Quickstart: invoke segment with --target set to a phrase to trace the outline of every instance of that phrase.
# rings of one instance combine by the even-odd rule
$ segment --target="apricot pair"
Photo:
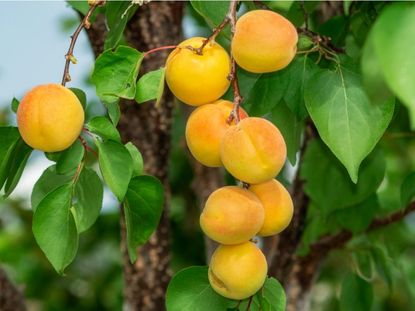
[[[223,296],[233,299],[244,299],[256,293],[263,285],[267,272],[267,263],[263,254],[250,240],[257,234],[261,236],[269,236],[280,232],[286,228],[291,220],[293,213],[293,203],[287,190],[275,179],[270,181],[252,186],[248,190],[234,186],[229,186],[218,189],[209,196],[200,218],[201,228],[208,237],[222,244],[215,251],[209,265],[209,280],[213,289]]]
[[[24,141],[33,148],[47,152],[57,152],[70,147],[80,134],[84,121],[84,111],[80,102],[74,93],[70,90],[58,84],[48,84],[35,87],[26,94],[18,106],[17,115],[17,122],[19,131]]]
[[[198,108],[190,115],[186,127],[186,140],[190,151],[195,158],[204,165],[211,167],[218,167],[223,165],[233,176],[242,181],[249,183],[260,183],[275,177],[283,166],[286,158],[286,146],[280,131],[270,122],[261,118],[248,117],[244,110],[240,109],[240,116],[241,120],[237,125],[228,123],[228,118],[233,106],[231,102],[220,100],[212,104],[204,105]]]

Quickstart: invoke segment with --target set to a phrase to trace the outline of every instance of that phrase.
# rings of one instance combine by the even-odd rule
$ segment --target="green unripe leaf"
[[[62,152],[62,153],[57,162],[56,169],[57,173],[61,174],[65,174],[70,172],[74,170],[78,167],[84,156],[85,152],[85,150],[82,144],[79,140],[76,140],[69,148]]]
[[[146,102],[150,100],[156,100],[156,106],[158,106],[164,91],[164,87],[165,83],[164,79],[165,73],[165,68],[160,68],[160,69],[149,72],[145,74],[138,80],[137,85],[137,91],[135,97],[136,103],[142,103]]]
[[[107,118],[102,116],[97,116],[99,117],[95,117],[89,121],[86,125],[87,129],[93,133],[99,135],[102,139],[107,140],[113,140],[118,142],[122,141],[119,133],[114,124],[110,122],[111,121]]]

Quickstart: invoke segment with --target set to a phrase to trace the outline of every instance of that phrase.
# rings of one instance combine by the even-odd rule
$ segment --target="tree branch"
[[[330,250],[342,247],[350,240],[352,239],[353,235],[349,230],[343,230],[338,233],[334,235],[326,236],[322,238],[317,242],[312,245],[310,252],[317,252],[327,254]],[[375,218],[369,226],[365,232],[367,233],[376,230],[380,229],[390,224],[395,223],[401,220],[414,211],[415,211],[415,202],[413,202],[404,209],[391,214],[385,217],[379,218]]]
[[[16,288],[12,282],[8,278],[4,270],[0,268],[0,310],[5,311],[24,311],[28,309],[26,309],[24,297],[20,290]]]
[[[90,7],[87,13],[80,23],[71,37],[71,40],[70,45],[68,51],[65,56],[66,62],[65,60],[65,65],[61,83],[64,87],[65,86],[67,81],[68,82],[72,80],[71,79],[69,72],[70,63],[76,64],[77,61],[73,54],[74,48],[78,37],[83,28],[88,29],[89,29],[90,25],[90,21],[89,20],[92,14],[97,7],[105,2],[105,1],[100,0],[102,1],[97,1],[93,4]]]

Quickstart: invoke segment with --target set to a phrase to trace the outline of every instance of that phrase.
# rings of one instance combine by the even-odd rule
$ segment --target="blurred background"
[[[24,290],[30,310],[60,311],[73,310],[122,310],[122,270],[120,248],[119,210],[116,202],[107,190],[102,214],[95,225],[81,236],[78,255],[63,277],[57,275],[36,244],[31,229],[30,193],[33,185],[45,168],[52,164],[40,153],[34,152],[17,188],[11,198],[0,202],[0,262],[12,280]],[[0,60],[0,125],[15,124],[15,116],[9,107],[13,97],[20,99],[26,91],[38,84],[60,82],[64,64],[64,56],[68,48],[70,36],[79,22],[77,14],[64,1],[42,2],[24,2],[0,1]],[[411,311],[415,309],[415,215],[411,215],[402,223],[396,224],[358,240],[348,249],[333,252],[321,268],[321,274],[312,294],[312,311],[339,311],[338,296],[343,275],[353,266],[363,278],[374,280],[375,311]],[[199,210],[191,186],[193,174],[183,139],[185,118],[180,106],[175,109],[171,161],[170,181],[172,189],[172,203],[170,215],[172,230],[173,271],[187,266],[205,264],[204,241],[198,225]],[[414,168],[413,157],[415,147],[411,138],[403,136],[396,139],[383,139],[381,144],[386,158],[386,178],[378,193],[386,213],[399,208],[399,187],[405,175]],[[94,60],[86,35],[82,32],[74,51],[79,64],[71,66],[72,81],[69,86],[84,89],[88,97],[87,115],[106,113],[94,94],[94,89],[89,82]],[[204,35],[210,33],[204,22],[188,5],[183,25],[183,36]],[[409,127],[407,111],[400,105],[389,129],[407,133]],[[364,245],[375,240],[383,244],[374,257],[376,261],[366,260],[368,255]]]

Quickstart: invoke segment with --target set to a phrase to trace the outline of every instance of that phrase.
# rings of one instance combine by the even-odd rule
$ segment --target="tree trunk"
[[[26,309],[24,298],[23,294],[14,285],[8,278],[4,270],[0,268],[0,311],[25,311]]]
[[[125,287],[124,286],[125,310],[150,311],[160,311],[165,309],[165,294],[171,273],[169,269],[170,257],[169,225],[168,214],[170,199],[170,192],[168,180],[168,175],[172,113],[174,98],[167,89],[158,108],[152,103],[140,105],[132,101],[122,101],[120,105],[122,113],[119,124],[119,129],[124,142],[131,141],[141,150],[144,160],[146,173],[156,176],[163,184],[165,191],[165,198],[164,211],[158,228],[148,242],[138,250],[138,258],[135,264],[130,263],[126,245],[125,225],[121,214],[122,239],[121,246],[123,254]],[[181,22],[183,7],[183,2],[151,2],[139,8],[128,24],[125,32],[125,36],[129,44],[141,51],[146,51],[159,46],[177,44],[180,40]],[[95,54],[99,54],[102,50],[103,39],[106,31],[104,22],[102,18],[96,21],[88,32]],[[161,51],[154,55],[150,55],[143,60],[142,71],[147,72],[164,66],[168,51]]]

